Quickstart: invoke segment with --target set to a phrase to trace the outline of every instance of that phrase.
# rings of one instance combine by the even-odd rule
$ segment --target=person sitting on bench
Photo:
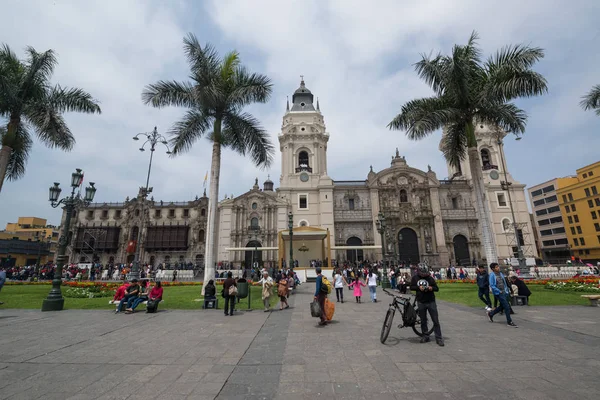
[[[511,282],[511,285],[513,285],[517,286],[518,292],[517,296],[521,296],[526,297],[526,304],[529,305],[529,298],[532,293],[523,280],[519,278],[515,275],[514,275],[509,278]]]
[[[204,308],[208,307],[207,306],[207,303],[216,301],[216,288],[214,282],[211,278],[205,288],[204,303]],[[216,304],[215,307],[216,309]]]

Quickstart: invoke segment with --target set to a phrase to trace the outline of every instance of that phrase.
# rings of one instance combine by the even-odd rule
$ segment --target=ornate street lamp
[[[501,159],[503,171],[504,171],[504,181],[501,181],[501,188],[507,192],[511,215],[513,223],[514,234],[515,236],[520,274],[525,277],[531,277],[529,266],[527,266],[521,243],[521,239],[519,235],[519,224],[517,223],[512,201],[510,187],[513,183],[508,181],[507,172],[503,153],[504,153],[503,141],[499,135],[496,141],[500,148],[499,151]],[[520,140],[519,136],[518,140]]]
[[[52,284],[52,288],[42,305],[42,311],[58,311],[64,309],[64,299],[61,292],[62,274],[63,267],[67,258],[66,254],[66,250],[69,243],[69,232],[73,211],[78,207],[83,206],[87,206],[93,201],[96,190],[94,182],[90,182],[89,186],[85,188],[85,195],[82,199],[79,193],[75,193],[76,189],[80,186],[83,180],[83,174],[81,169],[77,169],[72,175],[71,185],[72,189],[70,196],[59,200],[60,194],[62,190],[56,181],[49,189],[49,200],[53,208],[56,208],[62,204],[64,207],[66,215],[61,235],[58,243],[58,247],[56,259],[56,268]]]
[[[167,149],[166,154],[171,154],[166,138],[158,133],[156,126],[152,132],[140,133],[134,136],[132,139],[136,141],[140,140],[140,136],[145,137],[146,141],[142,145],[139,150],[144,153],[146,144],[150,144],[150,156],[147,176],[146,185],[142,193],[141,212],[141,221],[136,240],[135,253],[133,267],[129,275],[130,279],[140,279],[140,259],[142,236],[145,223],[145,214],[144,207],[148,194],[152,192],[152,188],[149,185],[153,156],[157,144],[163,144]]]
[[[288,214],[288,223],[290,242],[290,246],[289,250],[290,256],[290,261],[288,265],[288,268],[293,271],[294,266],[293,249],[293,213],[290,211]]]
[[[386,249],[385,244],[385,240],[386,224],[385,215],[381,212],[379,212],[376,223],[378,231],[381,237],[382,258],[383,266],[383,276],[381,280],[382,284],[382,288],[390,288],[390,283],[388,278],[387,271],[385,256]]]

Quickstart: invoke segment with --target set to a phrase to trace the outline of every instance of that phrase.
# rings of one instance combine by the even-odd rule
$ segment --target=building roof
[[[292,97],[292,106],[291,111],[315,111],[315,108],[313,104],[314,97],[311,91],[307,88],[306,88],[304,80],[302,79],[299,87],[294,93]]]

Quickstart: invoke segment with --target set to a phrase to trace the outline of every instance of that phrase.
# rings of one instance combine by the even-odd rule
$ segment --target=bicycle
[[[399,312],[402,318],[402,323],[398,325],[398,328],[411,327],[415,334],[416,334],[420,337],[424,336],[428,336],[433,332],[434,328],[433,326],[425,333],[421,331],[421,323],[420,318],[417,312],[416,301],[416,295],[411,303],[410,297],[409,298],[394,294],[385,289],[383,291],[394,298],[388,309],[381,332],[380,339],[381,343],[384,344],[388,337],[396,310]],[[415,316],[414,321],[407,321],[405,314],[410,313]]]

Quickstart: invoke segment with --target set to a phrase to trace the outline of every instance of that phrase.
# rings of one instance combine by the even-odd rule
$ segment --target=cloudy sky
[[[48,187],[56,180],[65,188],[75,167],[84,169],[87,181],[96,181],[99,202],[121,201],[136,194],[145,181],[149,152],[140,153],[132,135],[157,128],[165,133],[184,111],[176,108],[155,109],[142,104],[140,95],[145,85],[161,79],[186,80],[187,69],[182,50],[182,38],[191,31],[203,42],[212,42],[222,54],[236,48],[249,69],[266,74],[274,81],[272,101],[248,109],[262,121],[276,143],[287,98],[299,86],[300,75],[304,75],[307,86],[318,97],[330,135],[328,175],[337,180],[365,179],[371,164],[377,170],[387,167],[396,146],[411,165],[424,170],[429,163],[441,179],[447,176],[444,160],[438,150],[439,134],[420,142],[409,142],[402,132],[391,132],[385,127],[406,100],[431,94],[430,89],[417,78],[412,65],[422,53],[450,51],[453,43],[465,43],[473,29],[480,33],[482,47],[487,55],[506,44],[527,43],[546,49],[546,58],[535,68],[548,78],[550,91],[546,96],[519,102],[530,116],[525,140],[506,142],[507,162],[515,178],[528,185],[574,173],[575,169],[598,160],[600,118],[579,108],[580,97],[600,80],[599,26],[600,4],[597,0],[538,0],[494,2],[433,0],[404,1],[392,0],[357,1],[353,0],[274,0],[154,1],[2,0],[0,7],[5,20],[0,26],[0,42],[5,42],[22,56],[24,46],[31,45],[40,51],[53,48],[60,59],[53,81],[86,89],[102,103],[102,115],[67,115],[67,120],[78,141],[71,153],[48,149],[36,141],[24,179],[6,183],[0,195],[0,229],[19,216],[39,216],[59,224],[60,212],[51,208],[47,200]],[[157,151],[151,179],[155,200],[188,200],[202,194],[204,174],[210,169],[210,143],[201,139],[188,154],[173,159]],[[279,152],[270,171],[259,170],[238,155],[227,151],[223,152],[220,196],[242,193],[250,189],[256,176],[262,183],[269,173],[277,185],[280,172]]]

